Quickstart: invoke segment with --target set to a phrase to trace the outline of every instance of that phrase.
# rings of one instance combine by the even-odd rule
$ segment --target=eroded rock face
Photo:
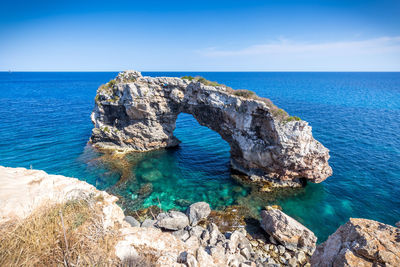
[[[121,72],[114,81],[100,87],[97,93],[95,107],[91,116],[94,126],[91,137],[91,141],[96,147],[104,149],[114,149],[122,151],[146,151],[179,145],[179,141],[173,134],[177,117],[181,112],[191,114],[199,123],[217,132],[231,146],[231,164],[233,168],[250,176],[254,179],[269,180],[280,186],[300,186],[303,178],[309,181],[318,183],[324,180],[333,173],[328,163],[329,151],[324,146],[313,138],[310,127],[306,121],[283,121],[275,118],[267,104],[261,100],[249,99],[234,95],[225,86],[207,86],[199,82],[192,82],[187,79],[163,77],[143,77],[139,72],[133,71]]]
[[[333,266],[400,266],[400,229],[395,227],[371,220],[363,219],[355,219],[351,218],[346,224],[341,226],[336,232],[329,237],[327,241],[318,246],[311,259],[312,266]]]
[[[266,210],[261,211],[261,219],[262,217],[261,226],[262,228],[275,239],[285,246],[284,247],[292,251],[303,251],[310,255],[314,252],[316,244],[317,239],[313,232],[295,220],[278,209],[270,207]]]

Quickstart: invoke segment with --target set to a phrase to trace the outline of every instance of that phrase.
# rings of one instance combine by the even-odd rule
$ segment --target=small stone
[[[172,232],[172,236],[173,235],[179,239],[183,241],[185,241],[190,237],[189,232],[183,229],[180,229],[180,230]]]
[[[189,234],[192,236],[193,235],[199,238],[200,238],[202,234],[206,229],[200,226],[193,226],[195,227],[190,227],[189,232]]]
[[[284,264],[288,263],[287,262],[287,260],[282,256],[280,256],[279,259],[280,262]]]
[[[245,248],[241,249],[240,254],[244,256],[246,259],[250,259],[251,257],[251,255],[249,250],[246,246]]]
[[[205,230],[204,230],[201,235],[201,238],[204,242],[208,242],[209,238],[210,240],[210,235],[209,231]]]
[[[277,244],[277,241],[273,238],[275,237],[270,236],[269,239],[270,242],[275,245]]]
[[[296,253],[295,258],[296,258],[298,262],[303,263],[307,260],[306,257],[305,253],[302,251],[300,251]]]
[[[290,259],[291,257],[291,255],[287,252],[286,252],[282,255],[286,258],[284,259]]]
[[[189,221],[190,225],[195,226],[201,220],[205,218],[207,218],[211,211],[211,209],[208,203],[204,202],[198,202],[189,206],[189,207],[186,212],[187,216],[189,217]]]
[[[149,227],[153,228],[155,227],[155,223],[157,222],[156,220],[146,219],[142,222],[141,227],[151,228]]]
[[[130,216],[125,216],[124,220],[129,223],[132,227],[140,227],[140,224],[134,217]]]
[[[257,247],[258,246],[258,242],[255,240],[251,240],[250,243],[253,247]]]
[[[281,255],[285,253],[285,247],[281,246],[283,245],[278,245],[278,250],[280,255],[281,253]]]
[[[400,221],[394,224],[396,225],[396,226],[400,228]]]
[[[288,265],[291,266],[295,266],[293,267],[297,266],[297,262],[295,258],[290,258],[288,261]]]
[[[260,245],[264,245],[266,243],[261,239],[257,239],[257,241]]]
[[[157,222],[156,225],[161,228],[169,230],[179,230],[184,228],[189,225],[189,221],[187,216],[184,213],[176,211],[170,211],[167,213],[162,213],[158,214],[157,218]]]

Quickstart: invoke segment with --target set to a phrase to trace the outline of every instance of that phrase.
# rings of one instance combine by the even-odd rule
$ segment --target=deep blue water
[[[183,73],[142,73],[153,76],[169,76],[200,75],[238,89],[244,88],[255,91],[258,95],[269,98],[292,115],[296,115],[309,122],[313,128],[314,137],[331,150],[331,164],[334,174],[321,184],[309,184],[304,189],[290,190],[277,196],[261,195],[231,179],[229,165],[229,147],[216,133],[199,125],[190,115],[180,114],[175,134],[183,142],[179,148],[131,156],[116,167],[98,159],[100,155],[87,146],[92,127],[90,119],[97,87],[115,77],[116,72],[92,73],[14,73],[0,72],[0,165],[41,169],[49,173],[75,177],[116,193],[126,200],[125,205],[148,206],[159,203],[164,208],[179,208],[176,199],[192,201],[206,200],[215,208],[238,203],[257,209],[269,203],[278,203],[288,213],[309,227],[323,241],[351,216],[373,219],[392,225],[400,219],[400,110],[400,73],[241,73],[237,72]],[[153,192],[143,199],[137,193],[138,188],[152,179]],[[122,185],[118,183],[123,168],[129,168],[129,179]]]

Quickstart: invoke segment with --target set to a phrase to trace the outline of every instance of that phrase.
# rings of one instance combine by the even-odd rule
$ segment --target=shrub
[[[242,89],[238,89],[240,90],[234,90],[233,93],[234,95],[243,97],[248,98],[252,98],[256,97],[256,95],[253,91]]]
[[[295,116],[290,116],[286,118],[286,122],[295,121],[301,121],[301,119],[299,117]]]
[[[288,118],[288,113],[282,109],[278,108],[274,108],[276,109],[271,109],[271,114],[272,112],[273,116],[281,120],[284,120],[287,116]]]
[[[107,84],[108,87],[111,88],[115,86],[116,84],[116,80],[112,79],[114,80],[110,80]]]
[[[190,81],[200,82],[201,83],[208,86],[222,86],[226,87],[227,86],[217,83],[219,82],[210,81],[204,78],[205,77],[198,76],[194,77],[190,76],[184,76],[180,78],[182,79],[186,79]]]
[[[184,76],[180,78],[182,79],[186,79],[190,81],[191,81],[195,78],[191,76]]]

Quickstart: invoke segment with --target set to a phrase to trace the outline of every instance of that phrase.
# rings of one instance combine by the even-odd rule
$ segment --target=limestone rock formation
[[[94,127],[90,141],[95,146],[102,149],[111,149],[124,152],[133,151],[146,151],[179,145],[179,141],[173,134],[176,124],[177,117],[181,112],[192,114],[199,124],[207,127],[219,133],[222,138],[231,146],[231,167],[248,175],[254,180],[272,181],[279,186],[300,186],[306,180],[317,183],[321,182],[332,174],[332,170],[328,163],[329,155],[329,150],[313,138],[311,128],[306,121],[286,119],[278,115],[285,111],[278,109],[268,99],[256,98],[246,98],[227,87],[215,84],[211,85],[205,85],[199,80],[193,80],[165,77],[143,77],[138,71],[127,71],[119,74],[116,78],[98,89],[95,101],[95,106],[91,117]]]
[[[313,232],[298,222],[294,219],[284,213],[281,210],[270,207],[266,210],[261,211],[261,219],[262,217],[261,226],[262,228],[275,239],[284,245],[284,247],[293,251],[297,251],[300,250],[305,252],[310,255],[314,252],[316,244],[317,239]]]
[[[395,227],[371,220],[363,219],[357,219],[351,218],[347,223],[338,228],[336,232],[329,237],[328,240],[318,246],[311,259],[312,265],[324,267],[337,266],[400,266],[400,229]]]

